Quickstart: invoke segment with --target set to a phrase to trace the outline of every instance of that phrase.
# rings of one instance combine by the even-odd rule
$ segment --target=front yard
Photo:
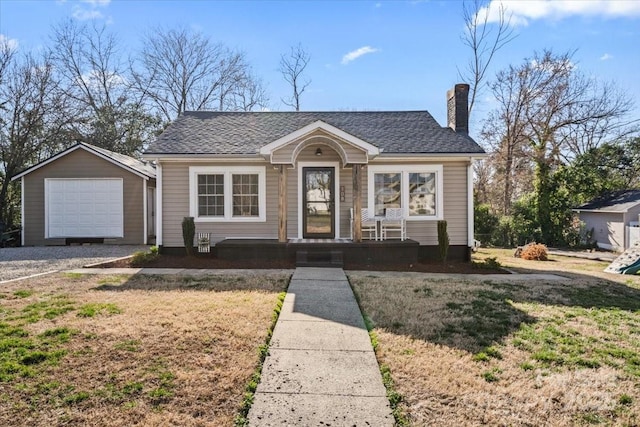
[[[137,425],[232,425],[242,406],[245,388],[259,361],[259,347],[265,343],[279,295],[286,287],[289,275],[271,273],[185,278],[169,276],[88,276],[61,274],[7,284],[0,289],[0,425],[48,426],[53,425],[95,425],[108,426]]]
[[[465,425],[611,425],[630,426],[640,424],[640,276],[613,276],[600,272],[606,263],[552,256],[549,262],[524,261],[511,257],[513,251],[483,251],[479,257],[497,257],[501,263],[515,270],[543,273],[555,272],[569,278],[561,281],[510,281],[508,275],[503,279],[455,279],[410,273],[401,276],[382,273],[352,272],[349,277],[377,340],[377,355],[381,366],[388,367],[396,391],[404,398],[398,406],[408,424],[438,426]]]
[[[459,425],[608,425],[631,426],[640,424],[640,276],[617,276],[601,273],[607,263],[553,256],[547,263],[512,258],[513,251],[483,249],[476,255],[480,261],[491,256],[513,271],[560,274],[560,280],[515,280],[509,276],[458,276],[403,272],[347,272],[375,339],[378,359],[394,389],[401,424],[442,426]],[[48,426],[53,425],[193,425],[230,426],[241,412],[245,390],[260,359],[259,348],[265,343],[281,291],[286,290],[289,274],[276,271],[247,271],[239,275],[218,274],[206,277],[83,275],[58,274],[6,284],[0,290],[0,425]]]

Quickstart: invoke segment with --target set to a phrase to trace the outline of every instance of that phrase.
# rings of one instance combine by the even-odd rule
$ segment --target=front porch
[[[349,239],[291,239],[286,242],[280,242],[275,239],[226,239],[215,244],[215,253],[219,259],[232,260],[241,260],[249,262],[257,260],[284,260],[295,263],[299,266],[342,266],[346,264],[356,264],[369,265],[395,263],[400,263],[412,264],[418,262],[419,250],[419,243],[413,240],[408,239],[404,241],[396,240],[354,242]]]

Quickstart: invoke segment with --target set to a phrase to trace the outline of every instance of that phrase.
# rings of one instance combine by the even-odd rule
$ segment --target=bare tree
[[[157,110],[169,121],[174,119],[184,111],[209,109],[226,110],[234,110],[237,106],[235,96],[244,88],[254,87],[253,101],[245,103],[244,108],[254,107],[267,100],[262,83],[253,76],[243,53],[233,51],[218,43],[214,43],[204,35],[184,29],[156,29],[151,35],[147,36],[134,74],[138,89],[149,96]],[[243,91],[245,97],[250,96]]]
[[[256,109],[263,109],[268,107],[269,98],[261,79],[256,76],[249,70],[241,75],[234,83],[233,90],[226,98],[226,102],[224,106],[224,110],[233,111],[252,111]]]
[[[483,7],[481,0],[474,0],[471,5],[467,2],[463,2],[463,16],[465,28],[462,38],[463,43],[471,49],[472,55],[466,66],[463,70],[458,70],[459,77],[470,84],[470,97],[468,110],[470,116],[478,98],[485,85],[486,76],[490,65],[495,55],[499,50],[516,37],[510,25],[511,15],[507,16],[504,6],[500,3],[498,14],[498,20],[495,24],[488,21],[490,17],[488,7]]]
[[[302,76],[309,62],[311,57],[303,48],[300,43],[296,46],[292,47],[288,55],[285,54],[281,55],[279,70],[287,83],[291,86],[292,94],[290,98],[282,98],[282,103],[295,109],[295,111],[300,111],[300,98],[312,80],[306,80]]]
[[[496,81],[490,85],[492,92],[499,107],[490,113],[484,124],[481,134],[482,140],[489,144],[492,154],[489,160],[497,173],[494,177],[494,183],[501,189],[496,200],[500,200],[498,210],[504,215],[509,215],[514,197],[514,189],[519,183],[515,175],[516,170],[521,170],[520,164],[526,159],[527,138],[525,132],[525,110],[526,106],[525,99],[525,94],[520,92],[518,76],[501,70],[497,75]]]
[[[498,74],[492,90],[499,102],[497,110],[493,112],[494,122],[504,121],[497,135],[501,143],[510,140],[521,145],[520,150],[528,155],[535,168],[534,182],[535,186],[537,218],[545,243],[554,243],[552,219],[554,190],[551,177],[562,160],[563,153],[570,149],[581,133],[609,135],[626,122],[626,117],[632,108],[632,103],[624,94],[612,90],[610,85],[600,86],[597,81],[578,72],[573,62],[571,53],[555,54],[549,50],[524,60],[522,64],[509,67]],[[506,139],[511,129],[511,137]]]
[[[119,43],[114,35],[107,32],[106,27],[78,25],[72,21],[67,21],[53,29],[52,57],[64,86],[65,94],[71,101],[69,115],[76,119],[72,124],[72,139],[93,144],[115,151],[130,155],[140,151],[159,126],[159,119],[153,116],[145,110],[145,97],[143,93],[132,90],[132,79],[128,74],[129,68],[120,50]]]
[[[0,221],[11,224],[16,220],[19,202],[19,191],[11,185],[10,178],[27,167],[45,158],[52,153],[68,122],[64,112],[66,108],[66,97],[62,96],[54,71],[53,63],[50,57],[35,58],[31,55],[19,55],[15,54],[6,62],[0,84],[0,158]]]

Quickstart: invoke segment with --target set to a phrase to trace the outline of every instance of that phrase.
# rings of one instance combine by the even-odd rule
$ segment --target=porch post
[[[282,164],[279,167],[279,178],[278,185],[279,191],[278,190],[279,198],[279,206],[278,215],[279,219],[278,238],[279,242],[287,242],[287,207],[286,186],[287,180],[286,175],[286,165]]]
[[[353,196],[353,242],[362,242],[361,214],[362,207],[361,184],[361,172],[362,164],[352,164],[352,178],[353,182],[352,186]]]

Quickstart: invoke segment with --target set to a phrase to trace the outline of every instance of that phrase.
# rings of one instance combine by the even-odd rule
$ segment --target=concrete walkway
[[[250,426],[394,426],[394,421],[373,349],[358,306],[343,270],[336,268],[297,268],[293,276],[277,323],[271,341],[269,352],[264,364],[262,374],[248,418]]]

